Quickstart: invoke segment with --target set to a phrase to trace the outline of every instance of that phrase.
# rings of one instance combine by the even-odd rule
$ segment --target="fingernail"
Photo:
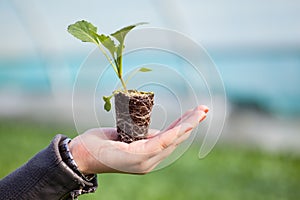
[[[204,108],[204,112],[207,113],[208,113],[209,109],[207,106],[205,110]]]
[[[206,113],[208,113],[209,109],[208,107],[204,105],[201,105],[199,106],[195,109],[200,110],[201,110],[205,112]]]

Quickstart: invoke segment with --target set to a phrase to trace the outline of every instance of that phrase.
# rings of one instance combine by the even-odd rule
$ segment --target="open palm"
[[[171,124],[167,129],[162,131],[154,130],[150,130],[148,138],[130,143],[130,144],[118,141],[118,134],[115,128],[99,128],[91,129],[73,139],[70,144],[70,148],[74,157],[74,158],[82,172],[87,174],[96,173],[104,173],[117,172],[139,174],[144,174],[149,172],[155,168],[161,161],[172,153],[178,145],[189,137],[192,130],[205,118],[208,111],[207,107],[202,105],[188,111],[178,119]]]

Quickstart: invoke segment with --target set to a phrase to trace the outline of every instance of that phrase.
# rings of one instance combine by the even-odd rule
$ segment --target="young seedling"
[[[68,26],[68,32],[83,42],[87,42],[94,43],[104,55],[109,62],[121,83],[122,89],[111,92],[113,94],[109,96],[103,96],[104,104],[104,108],[107,112],[111,110],[111,98],[115,96],[115,105],[117,128],[121,140],[128,143],[140,139],[146,138],[150,122],[150,116],[153,105],[154,96],[153,92],[145,92],[134,90],[128,90],[126,84],[137,72],[148,72],[152,70],[144,67],[139,68],[130,75],[125,82],[123,78],[123,68],[122,64],[123,60],[123,51],[125,38],[129,31],[138,26],[146,23],[139,23],[127,26],[109,35],[101,34],[97,34],[97,28],[89,22],[82,20]]]

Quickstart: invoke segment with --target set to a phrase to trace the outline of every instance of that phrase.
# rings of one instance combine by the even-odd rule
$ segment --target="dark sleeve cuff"
[[[59,150],[59,143],[67,137],[61,135],[57,135],[48,147],[40,152],[36,155],[24,165],[0,181],[0,189],[1,199],[41,199],[45,200],[64,199],[72,199],[72,197],[76,197],[81,194],[95,191],[97,187],[97,179],[96,175],[91,181],[86,181],[70,169],[62,160]]]

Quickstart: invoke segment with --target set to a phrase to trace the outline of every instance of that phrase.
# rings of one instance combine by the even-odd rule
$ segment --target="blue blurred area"
[[[222,52],[210,52],[222,75],[228,97],[232,102],[242,106],[247,106],[259,110],[269,111],[274,113],[292,115],[300,115],[300,91],[299,87],[300,83],[300,49],[249,49],[245,50],[237,50]]]
[[[0,75],[0,91],[4,89],[12,89],[21,91],[25,92],[39,92],[43,93],[45,92],[49,92],[49,82],[45,68],[44,63],[45,61],[41,62],[40,60],[33,58],[25,58],[23,59],[14,59],[12,60],[8,59],[4,59],[0,60],[0,66],[1,70]]]
[[[278,50],[262,51],[258,50],[253,52],[231,51],[222,52],[218,51],[209,51],[220,72],[223,79],[228,98],[232,102],[242,106],[249,106],[256,109],[292,115],[296,114],[300,114],[300,56],[299,51],[295,50],[283,51]],[[40,93],[51,92],[51,84],[47,73],[47,67],[51,61],[46,59],[42,60],[38,58],[27,58],[15,60],[8,60],[2,59],[0,62],[0,92],[4,89],[6,90],[11,88],[26,93]],[[67,65],[73,81],[75,80],[77,71],[84,60],[79,56],[66,56],[64,62]],[[160,78],[166,78],[163,73]],[[179,66],[174,63],[174,67]],[[140,57],[141,61],[145,58]],[[111,78],[107,77],[108,81]],[[181,91],[184,92],[184,87]],[[127,63],[129,66],[131,63]]]

